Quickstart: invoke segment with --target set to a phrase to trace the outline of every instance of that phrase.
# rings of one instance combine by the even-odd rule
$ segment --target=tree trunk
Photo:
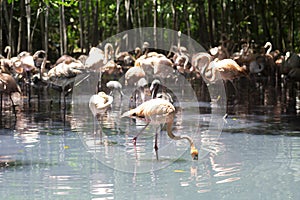
[[[48,23],[49,9],[49,5],[47,4],[46,6],[44,23],[45,23],[44,39],[45,46],[44,47],[46,53],[48,56]]]
[[[79,12],[79,16],[80,28],[80,45],[81,53],[85,52],[84,51],[84,25],[82,12]],[[79,10],[82,11],[82,1],[80,0],[79,3]]]
[[[177,22],[176,13],[175,0],[172,0],[171,3],[172,17],[172,21],[173,23],[172,28],[173,30],[177,30],[176,26]]]
[[[225,33],[226,32],[225,28],[226,30],[226,25],[227,21],[226,17],[227,7],[226,3],[224,1],[226,0],[221,0],[221,33]]]
[[[65,16],[64,5],[62,5],[62,29],[63,33],[62,31],[63,37],[63,53],[66,54],[67,54],[67,33],[66,29],[67,29],[65,20]],[[63,4],[65,0],[62,0]]]
[[[144,40],[142,34],[142,22],[140,10],[140,6],[143,6],[144,2],[143,4],[143,0],[139,0],[137,5],[137,16],[138,20],[139,34],[139,38],[138,42],[139,41],[137,45],[142,45],[142,43]]]
[[[282,16],[281,12],[282,8],[281,5],[280,0],[278,0],[276,1],[277,13],[276,11],[277,15],[277,28],[276,26],[277,31],[276,31],[278,35],[277,40],[277,46],[279,49],[283,49],[283,28],[285,27],[282,27]]]
[[[30,28],[31,22],[31,9],[30,5],[31,1],[29,0],[25,0],[25,8],[26,12],[27,26],[27,51],[30,52],[32,51],[31,34],[31,30]]]
[[[128,31],[129,27],[129,23],[130,9],[129,11],[130,7],[130,0],[125,0],[125,4],[126,16],[126,28]]]
[[[154,48],[157,48],[157,1],[155,0],[153,0],[153,32],[154,44]]]
[[[264,38],[265,38],[272,43],[273,43],[271,37],[267,22],[266,15],[266,5],[264,1],[260,1],[262,2],[258,5],[260,5],[260,9],[262,20],[263,29],[264,33]]]
[[[210,44],[213,46],[215,46],[214,37],[214,31],[215,33],[214,26],[215,21],[214,23],[213,13],[212,4],[212,0],[208,0],[208,13],[209,29],[209,34]]]
[[[11,4],[10,14],[9,18],[8,33],[8,44],[11,48],[11,52],[13,56],[15,53],[15,45],[13,39],[13,38],[15,35],[13,31],[12,32],[13,22],[13,17],[14,1],[12,1]]]
[[[185,2],[185,6],[184,4],[183,11],[184,14],[186,25],[187,34],[190,38],[191,34],[190,27],[189,14],[187,10],[188,6],[189,6],[186,0]]]
[[[197,7],[198,9],[197,8],[199,15],[199,28],[198,30],[200,34],[200,42],[202,46],[203,44],[205,48],[208,48],[210,46],[207,43],[208,34],[207,25],[205,10],[204,3],[205,3],[204,0],[200,0]]]
[[[41,5],[41,1],[39,4],[39,7],[37,11],[36,18],[34,24],[34,25],[31,32],[30,39],[31,43],[30,41],[31,50],[32,48],[33,38],[35,30],[37,25],[38,19],[41,13],[42,8]]]
[[[20,0],[20,15],[19,22],[18,37],[17,52],[18,54],[21,50],[22,48],[23,50],[23,40],[24,42],[23,34],[24,36],[23,32],[24,28],[23,30],[23,24],[24,8],[24,0]]]
[[[59,31],[60,35],[60,56],[62,56],[64,52],[63,45],[63,32],[62,28],[63,30],[62,25],[63,27],[62,18],[62,4],[59,8],[59,12],[60,20],[59,19],[60,24],[59,22],[60,27]]]
[[[90,42],[89,38],[91,37],[89,37],[90,31],[90,19],[89,10],[90,0],[86,0],[85,3],[85,20],[87,29],[86,29],[84,34],[85,36],[85,46],[86,52],[89,52],[89,48]]]
[[[176,25],[177,24],[176,11],[175,3],[174,1],[176,0],[172,0],[171,3],[172,19],[172,29],[175,30],[177,30]],[[172,38],[171,41],[175,41],[175,38],[177,38],[177,33],[174,31],[174,34],[172,34]]]
[[[96,1],[96,5],[94,6],[93,13],[94,18],[93,19],[93,29],[92,44],[94,46],[98,45],[99,32],[98,23],[98,15],[99,1]]]
[[[120,0],[117,0],[116,10],[116,14],[117,28],[117,33],[121,32],[120,31],[120,15],[119,11],[120,5]]]
[[[257,41],[259,37],[258,32],[258,24],[257,9],[257,5],[256,1],[253,1],[252,4],[253,9],[252,24],[251,33],[252,31],[252,36],[255,42],[256,41]]]
[[[291,36],[291,45],[293,52],[295,49],[295,37],[294,37],[295,35],[294,30],[295,32],[295,2],[296,1],[292,0],[291,11],[291,30],[290,28]]]
[[[3,32],[3,16],[2,18],[3,14],[3,5],[4,5],[3,1],[0,1],[0,17],[1,15],[0,20],[0,54],[2,54],[3,46],[3,36],[2,38]],[[0,102],[1,104],[2,107],[2,101]]]
[[[134,18],[133,9],[135,8],[135,4],[134,6],[130,6],[130,19],[131,25],[130,23],[130,28],[136,28],[136,24]]]
[[[1,3],[2,11],[2,16],[4,16],[4,18],[1,18],[2,22],[2,26],[1,27],[2,31],[2,36],[1,34],[2,40],[1,40],[2,42],[2,46],[4,46],[4,42],[3,42],[4,40],[3,39],[7,41],[8,45],[10,45],[9,41],[9,37],[11,34],[10,30],[9,32],[9,28],[10,19],[8,13],[8,8],[7,3],[6,1],[2,1]],[[4,37],[5,38],[3,38],[3,37],[3,34],[4,35]],[[7,30],[8,30],[8,31],[4,31]]]
[[[60,12],[59,11],[60,19],[60,54],[62,55],[67,54],[67,39],[66,28],[65,17],[64,6],[63,4],[61,5],[59,10]],[[62,4],[63,3],[64,3],[64,0],[62,0]]]

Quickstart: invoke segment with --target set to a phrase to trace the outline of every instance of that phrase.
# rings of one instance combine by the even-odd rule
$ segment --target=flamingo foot
[[[154,147],[156,155],[156,159],[158,160],[158,148],[156,144]]]
[[[136,146],[136,143],[137,137],[134,137],[132,140],[133,145]]]

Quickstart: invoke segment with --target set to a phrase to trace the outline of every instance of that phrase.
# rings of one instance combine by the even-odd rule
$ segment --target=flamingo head
[[[194,147],[192,147],[191,150],[191,155],[193,160],[198,160],[198,150]]]

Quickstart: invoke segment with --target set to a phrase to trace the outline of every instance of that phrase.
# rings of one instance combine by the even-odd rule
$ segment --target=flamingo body
[[[191,155],[194,160],[198,160],[198,150],[196,149],[193,141],[192,138],[186,135],[176,136],[172,133],[172,125],[174,120],[175,108],[169,101],[162,99],[156,98],[158,99],[152,99],[143,103],[134,109],[128,111],[123,114],[122,117],[133,117],[144,118],[148,121],[155,122],[159,124],[166,123],[167,123],[167,132],[169,137],[174,140],[178,140],[185,139],[189,141],[191,149]],[[154,149],[155,147],[156,153],[157,151],[157,145],[156,143]],[[136,136],[134,140],[136,140],[137,136]]]
[[[96,116],[98,114],[103,114],[112,103],[113,101],[113,97],[108,95],[103,92],[99,92],[98,94],[93,95],[90,99],[89,103],[89,107],[94,116]]]

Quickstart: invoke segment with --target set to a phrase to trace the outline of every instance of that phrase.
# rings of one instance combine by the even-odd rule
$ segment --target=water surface
[[[89,111],[82,112],[82,116],[71,116],[70,104],[65,117],[56,101],[51,107],[49,101],[46,97],[38,106],[36,99],[32,101],[31,109],[25,102],[16,119],[7,109],[1,119],[2,123],[0,131],[0,195],[2,199],[191,199],[300,199],[300,128],[298,115],[277,115],[273,113],[257,113],[245,115],[231,115],[225,120],[212,123],[213,116],[207,112],[196,116],[193,112],[185,112],[184,123],[178,124],[175,133],[195,134],[195,130],[199,131],[200,136],[195,136],[199,143],[200,157],[199,161],[193,161],[190,157],[186,142],[174,142],[169,139],[163,129],[159,136],[161,151],[157,162],[153,149],[153,135],[155,128],[149,128],[138,141],[136,152],[131,142],[132,136],[143,126],[137,126],[131,119],[119,120],[118,113],[113,110],[105,117],[102,125],[103,139],[99,139],[99,133],[93,134],[93,117]],[[171,146],[175,152],[169,152],[164,150],[167,145]],[[222,128],[222,134],[218,134],[218,128]],[[210,106],[206,102],[198,105]],[[144,159],[136,159],[137,155]]]

